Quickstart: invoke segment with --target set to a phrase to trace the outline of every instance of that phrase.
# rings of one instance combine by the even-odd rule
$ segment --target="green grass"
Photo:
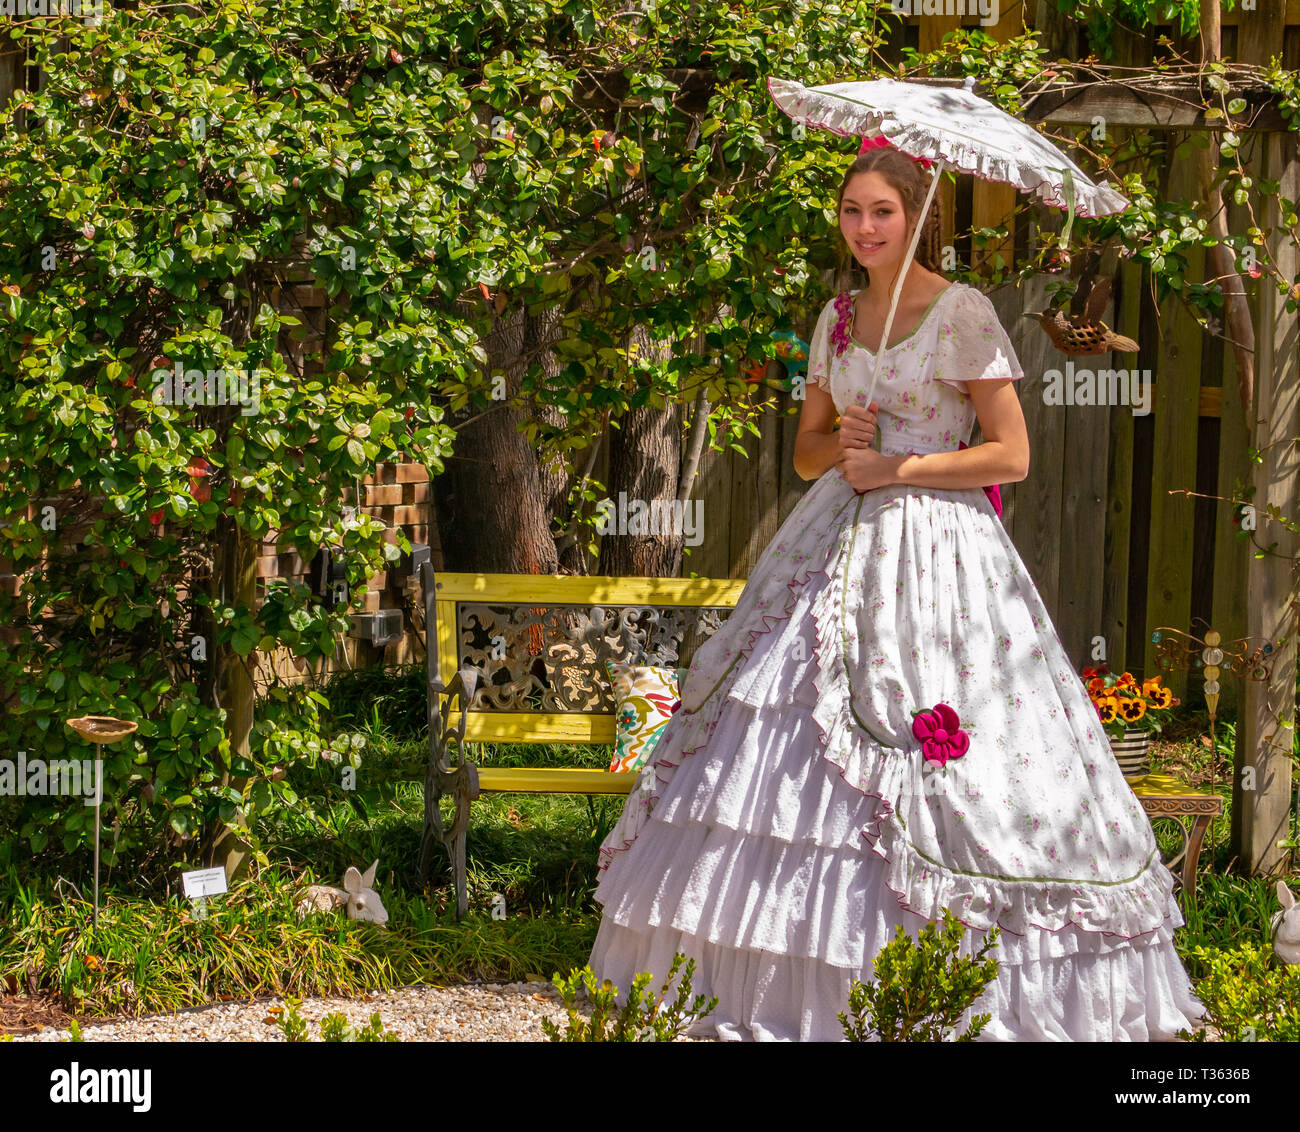
[[[158,897],[158,879],[117,871],[105,886],[98,932],[91,928],[88,860],[81,875],[59,867],[82,891],[55,877],[0,876],[0,917],[11,929],[0,941],[0,978],[24,984],[30,972],[81,1014],[142,1013],[259,995],[351,994],[402,985],[547,978],[585,966],[600,920],[593,898],[598,847],[622,811],[623,796],[488,794],[473,802],[468,842],[469,917],[457,924],[447,854],[437,846],[429,885],[419,883],[416,867],[423,814],[423,671],[418,669],[348,673],[328,689],[334,730],[360,732],[366,740],[354,790],[344,791],[338,766],[295,767],[291,781],[308,806],[279,814],[262,828],[263,845],[275,867],[256,872],[227,895],[210,900],[207,920],[196,920],[188,901]],[[1244,940],[1265,941],[1276,900],[1270,882],[1230,875],[1236,864],[1227,848],[1231,819],[1227,812],[1213,827],[1201,859],[1198,903],[1175,938],[1194,978],[1205,974],[1185,954],[1200,944],[1227,951]],[[293,909],[296,891],[310,881],[338,884],[348,865],[363,867],[379,858],[376,886],[391,916],[386,929],[325,915],[298,922]],[[1223,723],[1217,751],[1198,741],[1193,725],[1154,750],[1155,767],[1205,787],[1216,775],[1230,810],[1231,727]],[[608,766],[609,746],[472,745],[469,755],[482,766]],[[1179,841],[1162,823],[1156,834],[1167,852]],[[506,919],[490,918],[498,897],[505,899]]]
[[[416,868],[423,815],[423,770],[425,744],[372,726],[363,729],[367,740],[355,791],[341,790],[336,766],[295,770],[294,784],[311,807],[288,811],[265,824],[262,842],[275,867],[259,871],[209,903],[207,919],[197,920],[189,901],[159,898],[144,880],[119,876],[102,892],[99,930],[91,927],[91,908],[82,893],[50,878],[21,881],[13,871],[0,879],[0,920],[11,929],[0,943],[0,979],[55,988],[72,1010],[89,1015],[146,1013],[260,995],[352,994],[403,985],[546,979],[582,968],[588,960],[600,917],[592,899],[598,847],[622,809],[623,798],[552,795],[485,795],[472,806],[469,842],[469,915],[457,924],[447,853],[435,846],[431,883],[421,887]],[[308,882],[339,884],[348,865],[364,866],[379,858],[376,886],[391,917],[385,929],[329,915],[296,920],[296,893]],[[480,765],[608,765],[611,748],[489,745],[471,751]],[[505,900],[506,919],[490,918],[499,897]],[[75,878],[88,894],[88,875]],[[351,717],[338,730],[356,729]]]
[[[309,868],[329,883],[337,883],[348,864],[362,866],[379,857],[379,876],[387,886],[412,891],[418,888],[417,863],[423,816],[423,776],[427,749],[424,740],[405,740],[368,730],[354,791],[342,790],[338,769],[322,763],[314,770],[296,770],[292,785],[311,803],[315,816],[296,810],[279,817],[265,833],[277,850],[270,855],[297,870]],[[470,908],[488,913],[497,894],[505,898],[508,910],[537,915],[563,912],[578,914],[597,910],[589,895],[595,884],[597,849],[621,812],[623,796],[484,794],[472,804],[467,853]],[[496,744],[473,744],[468,755],[480,766],[558,766],[609,767],[611,746]],[[438,908],[452,903],[447,854],[439,844],[435,849],[433,866],[438,887],[429,894]],[[446,800],[443,811],[450,817],[452,804]]]
[[[1223,875],[1203,867],[1198,878],[1198,899],[1194,908],[1184,905],[1187,924],[1176,932],[1175,944],[1193,978],[1203,977],[1207,972],[1186,954],[1194,947],[1205,946],[1227,951],[1247,942],[1271,944],[1270,921],[1278,909],[1274,882],[1263,878]]]
[[[271,994],[308,995],[348,993],[418,984],[443,985],[471,980],[549,979],[555,971],[569,971],[586,963],[598,924],[592,916],[517,917],[500,922],[476,915],[456,925],[448,914],[432,910],[423,899],[388,890],[382,894],[391,917],[387,928],[323,915],[297,920],[289,878],[275,869],[208,901],[206,918],[198,919],[191,903],[177,899],[161,903],[107,896],[102,905],[98,930],[93,927],[89,902],[23,888],[11,874],[5,886],[3,912],[11,930],[0,944],[0,979],[11,975],[21,986],[32,970],[40,983],[57,989],[71,1009],[93,1015],[168,1011],[209,1002]]]
[[[330,716],[338,729],[356,729],[372,725],[377,717],[381,721],[384,733],[396,739],[412,739],[422,737],[426,732],[425,668],[423,664],[395,666],[378,666],[339,673],[332,677],[323,691],[330,704]]]

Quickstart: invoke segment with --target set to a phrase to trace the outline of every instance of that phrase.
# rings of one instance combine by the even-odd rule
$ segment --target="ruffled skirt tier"
[[[1158,861],[1134,879],[1097,885],[1050,885],[947,871],[922,855],[895,815],[940,812],[907,793],[916,789],[896,744],[899,728],[877,737],[855,727],[836,750],[835,734],[849,707],[851,676],[837,670],[826,643],[835,626],[836,539],[786,586],[787,597],[758,621],[738,605],[745,626],[759,625],[721,683],[703,693],[696,682],[710,665],[693,666],[688,683],[694,710],[681,710],[671,719],[603,849],[596,898],[605,911],[590,961],[594,971],[619,986],[621,1002],[636,973],[650,971],[657,991],[679,950],[696,961],[692,992],[718,997],[718,1008],[692,1032],[732,1040],[840,1041],[853,980],[872,981],[874,959],[900,927],[913,938],[947,906],[967,925],[958,954],[974,955],[994,922],[1003,927],[997,944],[998,976],[962,1018],[961,1030],[977,1012],[993,1015],[979,1040],[1171,1041],[1180,1029],[1195,1027],[1202,1011],[1173,945],[1173,930],[1183,922],[1172,894],[1172,878]],[[823,489],[823,507],[833,507],[844,492]],[[943,507],[943,492],[924,499]],[[1061,733],[1074,727],[1060,714]]]

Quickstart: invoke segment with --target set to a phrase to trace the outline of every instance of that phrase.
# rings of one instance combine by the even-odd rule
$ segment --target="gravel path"
[[[469,984],[445,987],[409,987],[387,992],[373,992],[361,997],[321,997],[304,999],[298,1012],[308,1025],[308,1037],[318,1041],[318,1021],[327,1013],[340,1010],[354,1027],[364,1026],[377,1010],[386,1029],[405,1041],[545,1041],[540,1020],[547,1016],[563,1027],[568,1015],[555,988],[546,982],[506,983]],[[123,1042],[226,1041],[285,1041],[277,1020],[285,1006],[283,998],[267,997],[252,1001],[222,1003],[124,1021],[82,1026],[85,1041]],[[49,1027],[31,1035],[15,1036],[15,1041],[57,1042],[70,1036],[68,1030]],[[578,1006],[584,1017],[590,1017],[580,996]]]
[[[386,992],[371,992],[362,997],[317,997],[304,999],[298,1009],[311,1040],[319,1040],[319,1020],[328,1013],[341,1011],[353,1027],[363,1027],[377,1010],[386,1030],[404,1041],[483,1041],[510,1042],[547,1041],[540,1020],[548,1017],[563,1029],[568,1016],[558,993],[549,982],[463,984],[445,987],[408,987]],[[270,996],[254,1000],[214,1004],[129,1020],[83,1025],[81,1034],[86,1042],[168,1042],[243,1041],[282,1042],[286,1040],[278,1022],[287,1006],[283,998]],[[69,1038],[70,1030],[47,1026],[36,1033],[14,1036],[14,1042],[57,1042]],[[591,1016],[584,991],[576,1002],[583,1018]],[[1207,1035],[1210,1042],[1223,1039],[1211,1026]],[[683,1037],[679,1041],[706,1041],[718,1039]]]

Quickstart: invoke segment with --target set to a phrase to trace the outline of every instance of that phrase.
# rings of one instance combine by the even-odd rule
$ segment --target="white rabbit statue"
[[[381,926],[386,925],[388,914],[379,896],[372,888],[378,864],[377,858],[363,875],[354,867],[349,867],[345,873],[343,889],[325,885],[312,885],[307,888],[303,897],[295,907],[299,920],[314,911],[331,911],[344,906],[349,918],[371,922]]]
[[[1278,879],[1276,889],[1282,908],[1273,918],[1271,924],[1274,953],[1287,964],[1300,964],[1300,902],[1291,891],[1284,880]]]

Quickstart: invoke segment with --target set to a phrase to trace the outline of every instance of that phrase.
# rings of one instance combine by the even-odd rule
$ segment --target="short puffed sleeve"
[[[824,304],[809,342],[809,354],[807,371],[808,381],[813,383],[826,392],[830,393],[830,365],[832,354],[830,343],[830,333],[835,315],[835,300],[833,299]]]
[[[990,300],[975,287],[962,286],[940,322],[936,347],[933,377],[961,390],[962,382],[1003,379],[1018,380],[1024,376],[1013,347]]]

